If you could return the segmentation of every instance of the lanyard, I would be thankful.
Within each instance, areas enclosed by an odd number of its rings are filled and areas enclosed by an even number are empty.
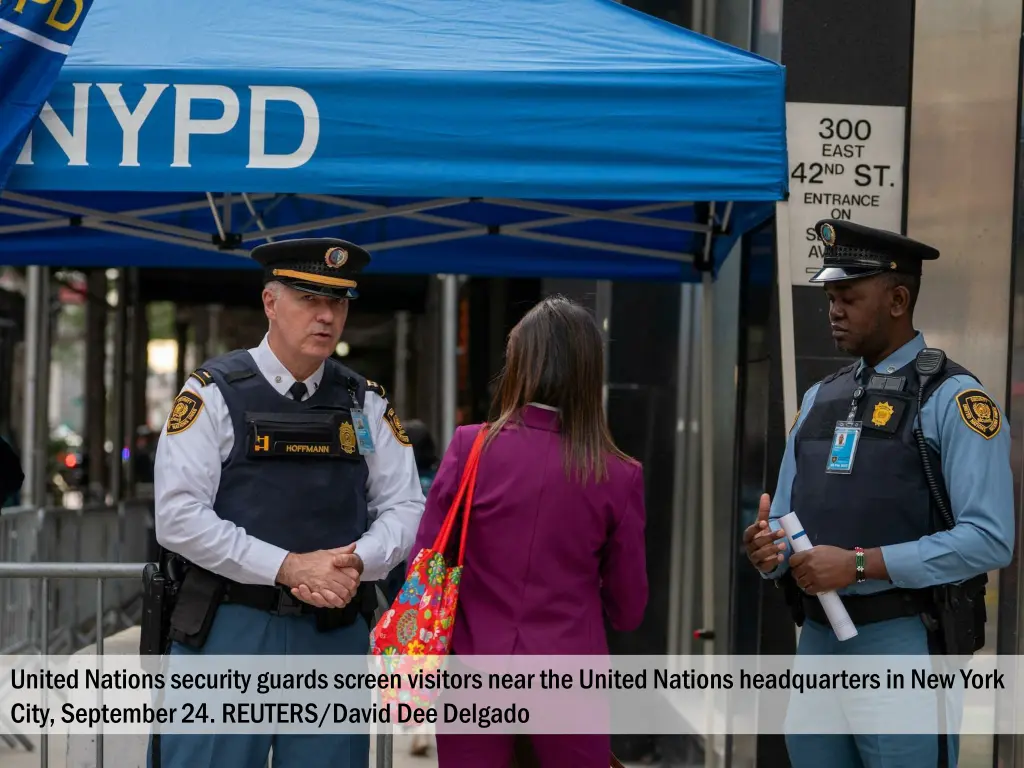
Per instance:
[[[863,397],[865,393],[865,387],[858,385],[853,394],[848,415],[847,421],[851,422],[855,420],[857,409],[860,401]]]

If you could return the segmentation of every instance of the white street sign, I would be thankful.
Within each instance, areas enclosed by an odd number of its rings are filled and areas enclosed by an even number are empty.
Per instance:
[[[814,234],[814,224],[821,219],[839,219],[898,232],[902,222],[905,133],[905,108],[876,106],[805,103],[787,103],[787,136],[789,159],[789,260],[792,285],[805,285],[822,264],[821,244]]]

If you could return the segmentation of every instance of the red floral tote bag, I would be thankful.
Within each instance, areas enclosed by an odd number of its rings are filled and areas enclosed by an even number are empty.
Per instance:
[[[485,425],[477,435],[466,463],[456,495],[432,547],[423,549],[415,556],[400,594],[371,631],[370,642],[372,654],[383,657],[382,672],[401,675],[402,689],[381,688],[381,705],[389,708],[398,702],[409,704],[414,711],[429,707],[437,695],[438,690],[413,687],[412,676],[420,672],[430,674],[441,668],[448,652],[457,608],[459,587],[463,569],[466,538],[480,452],[487,430]],[[456,565],[450,566],[446,557],[447,545],[463,502],[462,527]]]

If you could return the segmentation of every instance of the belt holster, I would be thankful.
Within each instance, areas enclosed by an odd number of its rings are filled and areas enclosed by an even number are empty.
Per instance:
[[[168,582],[155,563],[148,563],[143,569],[143,590],[142,613],[140,625],[140,652],[142,665],[149,671],[153,671],[154,662],[151,657],[163,655],[166,650],[169,630],[170,600]]]
[[[217,611],[223,600],[227,585],[223,578],[196,566],[191,566],[186,572],[177,596],[176,603],[170,618],[170,639],[188,647],[198,649],[205,645]]]
[[[946,584],[935,587],[933,591],[934,610],[937,623],[937,631],[943,652],[947,655],[956,656],[971,656],[985,645],[985,625],[987,617],[985,602],[987,573],[958,584]]]

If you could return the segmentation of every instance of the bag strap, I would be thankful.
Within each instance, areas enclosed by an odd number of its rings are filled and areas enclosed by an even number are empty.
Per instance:
[[[433,544],[433,550],[443,552],[447,544],[457,511],[461,503],[468,485],[469,476],[468,471],[476,460],[471,455],[464,469],[458,490]]]
[[[480,455],[487,430],[485,425],[478,433],[471,449],[470,455],[464,468],[462,480],[460,486],[459,496],[454,502],[449,512],[449,518],[446,522],[446,529],[440,551],[446,553],[449,539],[457,518],[461,502],[465,501],[465,506],[458,558],[458,565],[462,565],[463,561],[469,513],[471,507]]]
[[[482,445],[488,430],[485,425],[477,435],[473,448],[476,453],[476,461],[473,466],[471,472],[467,491],[463,516],[462,527],[457,565],[460,566],[464,565],[464,558],[466,542],[468,530],[468,525],[479,465],[479,455],[482,450]]]
[[[444,553],[460,507],[468,488],[475,486],[476,470],[482,446],[487,430],[485,425],[477,435],[464,468],[459,488],[442,526],[435,540],[433,550]],[[464,519],[460,550],[460,563],[465,539],[465,517]]]

